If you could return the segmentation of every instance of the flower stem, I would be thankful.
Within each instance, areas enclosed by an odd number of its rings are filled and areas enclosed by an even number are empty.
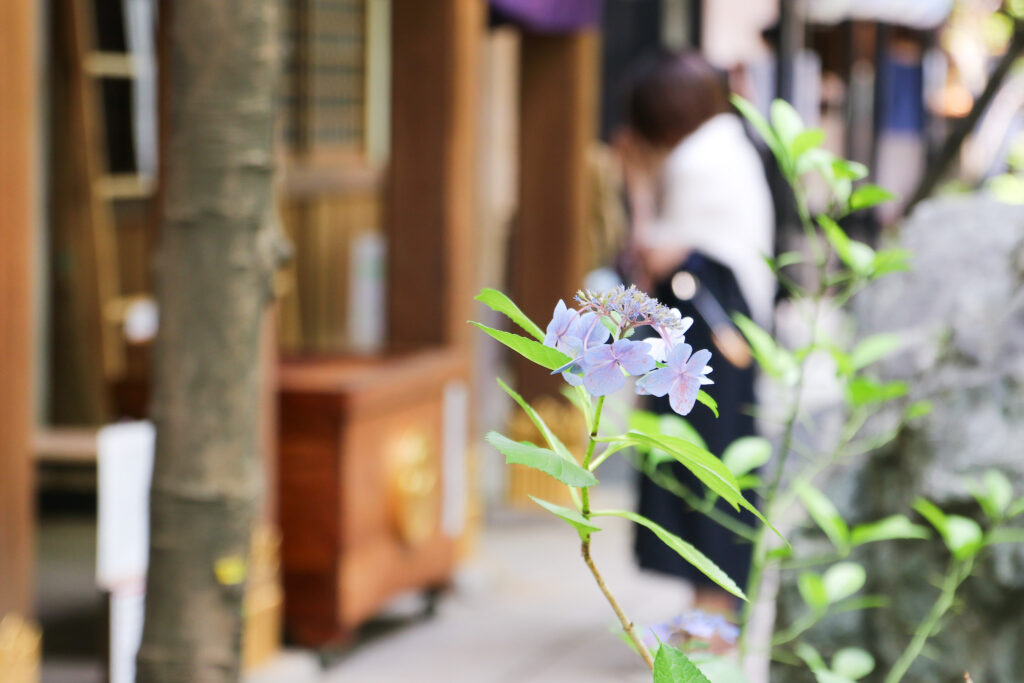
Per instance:
[[[590,540],[589,536],[582,542],[581,550],[585,562],[602,592],[611,606],[624,630],[649,668],[653,670],[654,663],[651,653],[637,633],[634,625],[625,614],[604,580],[593,560],[590,553]]]
[[[956,592],[960,585],[970,574],[973,568],[973,557],[966,560],[953,560],[943,582],[941,593],[927,616],[918,626],[911,641],[896,662],[885,679],[884,683],[899,683],[922,651],[927,641],[936,631],[940,621],[953,605]]]
[[[581,541],[581,551],[584,561],[602,592],[618,618],[625,632],[648,667],[653,670],[653,659],[650,652],[637,633],[634,624],[625,614],[604,580],[592,558],[590,550],[590,534],[586,534]],[[595,448],[604,400],[604,395],[598,399],[590,432],[588,444],[583,463],[584,468],[589,469]],[[585,487],[581,489],[581,513],[583,517],[589,520],[591,516],[589,493],[589,488]]]

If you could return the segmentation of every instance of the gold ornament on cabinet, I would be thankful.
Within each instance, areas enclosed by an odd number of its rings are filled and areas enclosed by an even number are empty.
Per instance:
[[[387,449],[389,500],[392,519],[399,537],[409,546],[416,546],[428,540],[438,528],[440,508],[440,476],[437,459],[433,456],[430,436],[421,430],[407,430],[395,436],[390,442]]]

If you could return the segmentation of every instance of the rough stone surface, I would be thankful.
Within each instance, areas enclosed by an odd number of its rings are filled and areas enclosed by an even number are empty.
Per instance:
[[[926,399],[933,403],[933,413],[901,427],[896,440],[824,485],[830,497],[852,521],[867,521],[898,513],[910,513],[915,497],[924,496],[950,512],[982,519],[968,487],[985,469],[998,468],[1008,475],[1018,496],[1024,493],[1024,209],[977,197],[936,200],[920,207],[902,231],[900,244],[914,252],[912,272],[888,276],[863,293],[855,304],[861,334],[896,331],[908,340],[905,349],[874,368],[879,379],[908,381],[911,400]],[[977,683],[1019,683],[1024,680],[1024,545],[1001,545],[990,548],[973,576],[962,587],[959,604],[905,681],[962,682],[966,670]],[[897,541],[871,544],[855,557],[868,567],[869,592],[890,596],[892,606],[826,621],[809,638],[826,652],[844,645],[859,645],[873,652],[883,673],[895,661],[922,616],[929,610],[938,592],[934,585],[949,557],[938,541]],[[786,576],[780,596],[780,613],[785,620],[799,612],[794,576]],[[880,415],[873,426],[879,430],[898,423],[903,403]],[[809,533],[796,541],[801,554],[819,549],[821,540]]]

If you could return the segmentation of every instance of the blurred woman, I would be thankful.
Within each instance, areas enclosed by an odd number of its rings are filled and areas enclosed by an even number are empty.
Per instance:
[[[775,279],[764,258],[772,253],[774,233],[773,204],[762,161],[731,106],[724,78],[697,53],[661,54],[638,69],[627,95],[627,127],[618,140],[632,221],[629,275],[664,303],[695,319],[685,339],[694,349],[707,348],[713,352],[710,394],[718,401],[720,418],[699,406],[687,418],[705,440],[709,451],[719,455],[737,438],[754,434],[754,422],[748,410],[754,403],[754,371],[745,345],[729,322],[728,313],[739,312],[769,328],[776,287]],[[696,546],[743,586],[749,571],[751,547],[646,477],[641,476],[639,512]],[[732,611],[733,599],[659,541],[652,533],[640,527],[635,548],[641,567],[682,577],[695,585],[697,606],[716,611]],[[700,496],[705,487],[684,468],[673,462],[671,475]],[[652,399],[652,410],[670,414],[667,398]]]

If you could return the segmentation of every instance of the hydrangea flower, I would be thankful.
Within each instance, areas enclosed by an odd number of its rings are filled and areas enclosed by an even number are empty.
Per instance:
[[[696,638],[710,642],[716,635],[730,645],[735,643],[739,634],[739,628],[722,615],[718,614],[708,614],[698,608],[665,622],[653,625],[648,630],[648,634],[644,641],[655,647],[659,643],[670,643],[676,641],[678,636],[683,636],[687,638]]]
[[[689,317],[680,319],[680,327],[665,329],[658,329],[659,336],[645,340],[652,346],[651,355],[658,362],[665,362],[669,351],[676,345],[681,344],[685,341],[685,334],[693,323],[693,319]],[[671,309],[674,311],[678,314],[678,309]]]
[[[701,386],[713,383],[706,375],[712,371],[707,364],[711,357],[710,350],[700,350],[694,353],[690,345],[684,343],[675,346],[669,351],[665,367],[657,369],[640,379],[636,385],[636,393],[641,394],[649,394],[660,397],[668,394],[670,404],[673,410],[680,415],[686,415],[692,410]]]
[[[543,343],[547,346],[552,347],[564,352],[567,337],[578,328],[574,326],[578,322],[579,314],[575,309],[568,309],[564,301],[560,299],[556,305],[553,316],[546,329],[546,333]]]
[[[621,339],[609,344],[604,344],[590,348],[585,352],[581,363],[584,373],[583,385],[592,396],[602,396],[615,392],[623,386],[625,379],[623,371],[631,375],[641,375],[655,367],[655,361],[650,355],[650,345],[645,342],[638,342]]]
[[[554,310],[552,319],[547,326],[544,344],[557,349],[573,358],[573,362],[554,372],[562,372],[563,377],[571,386],[579,386],[582,382],[583,367],[578,363],[588,347],[604,344],[610,336],[610,332],[601,323],[598,315],[589,312],[581,315],[575,309],[568,309],[563,300],[559,300]]]

